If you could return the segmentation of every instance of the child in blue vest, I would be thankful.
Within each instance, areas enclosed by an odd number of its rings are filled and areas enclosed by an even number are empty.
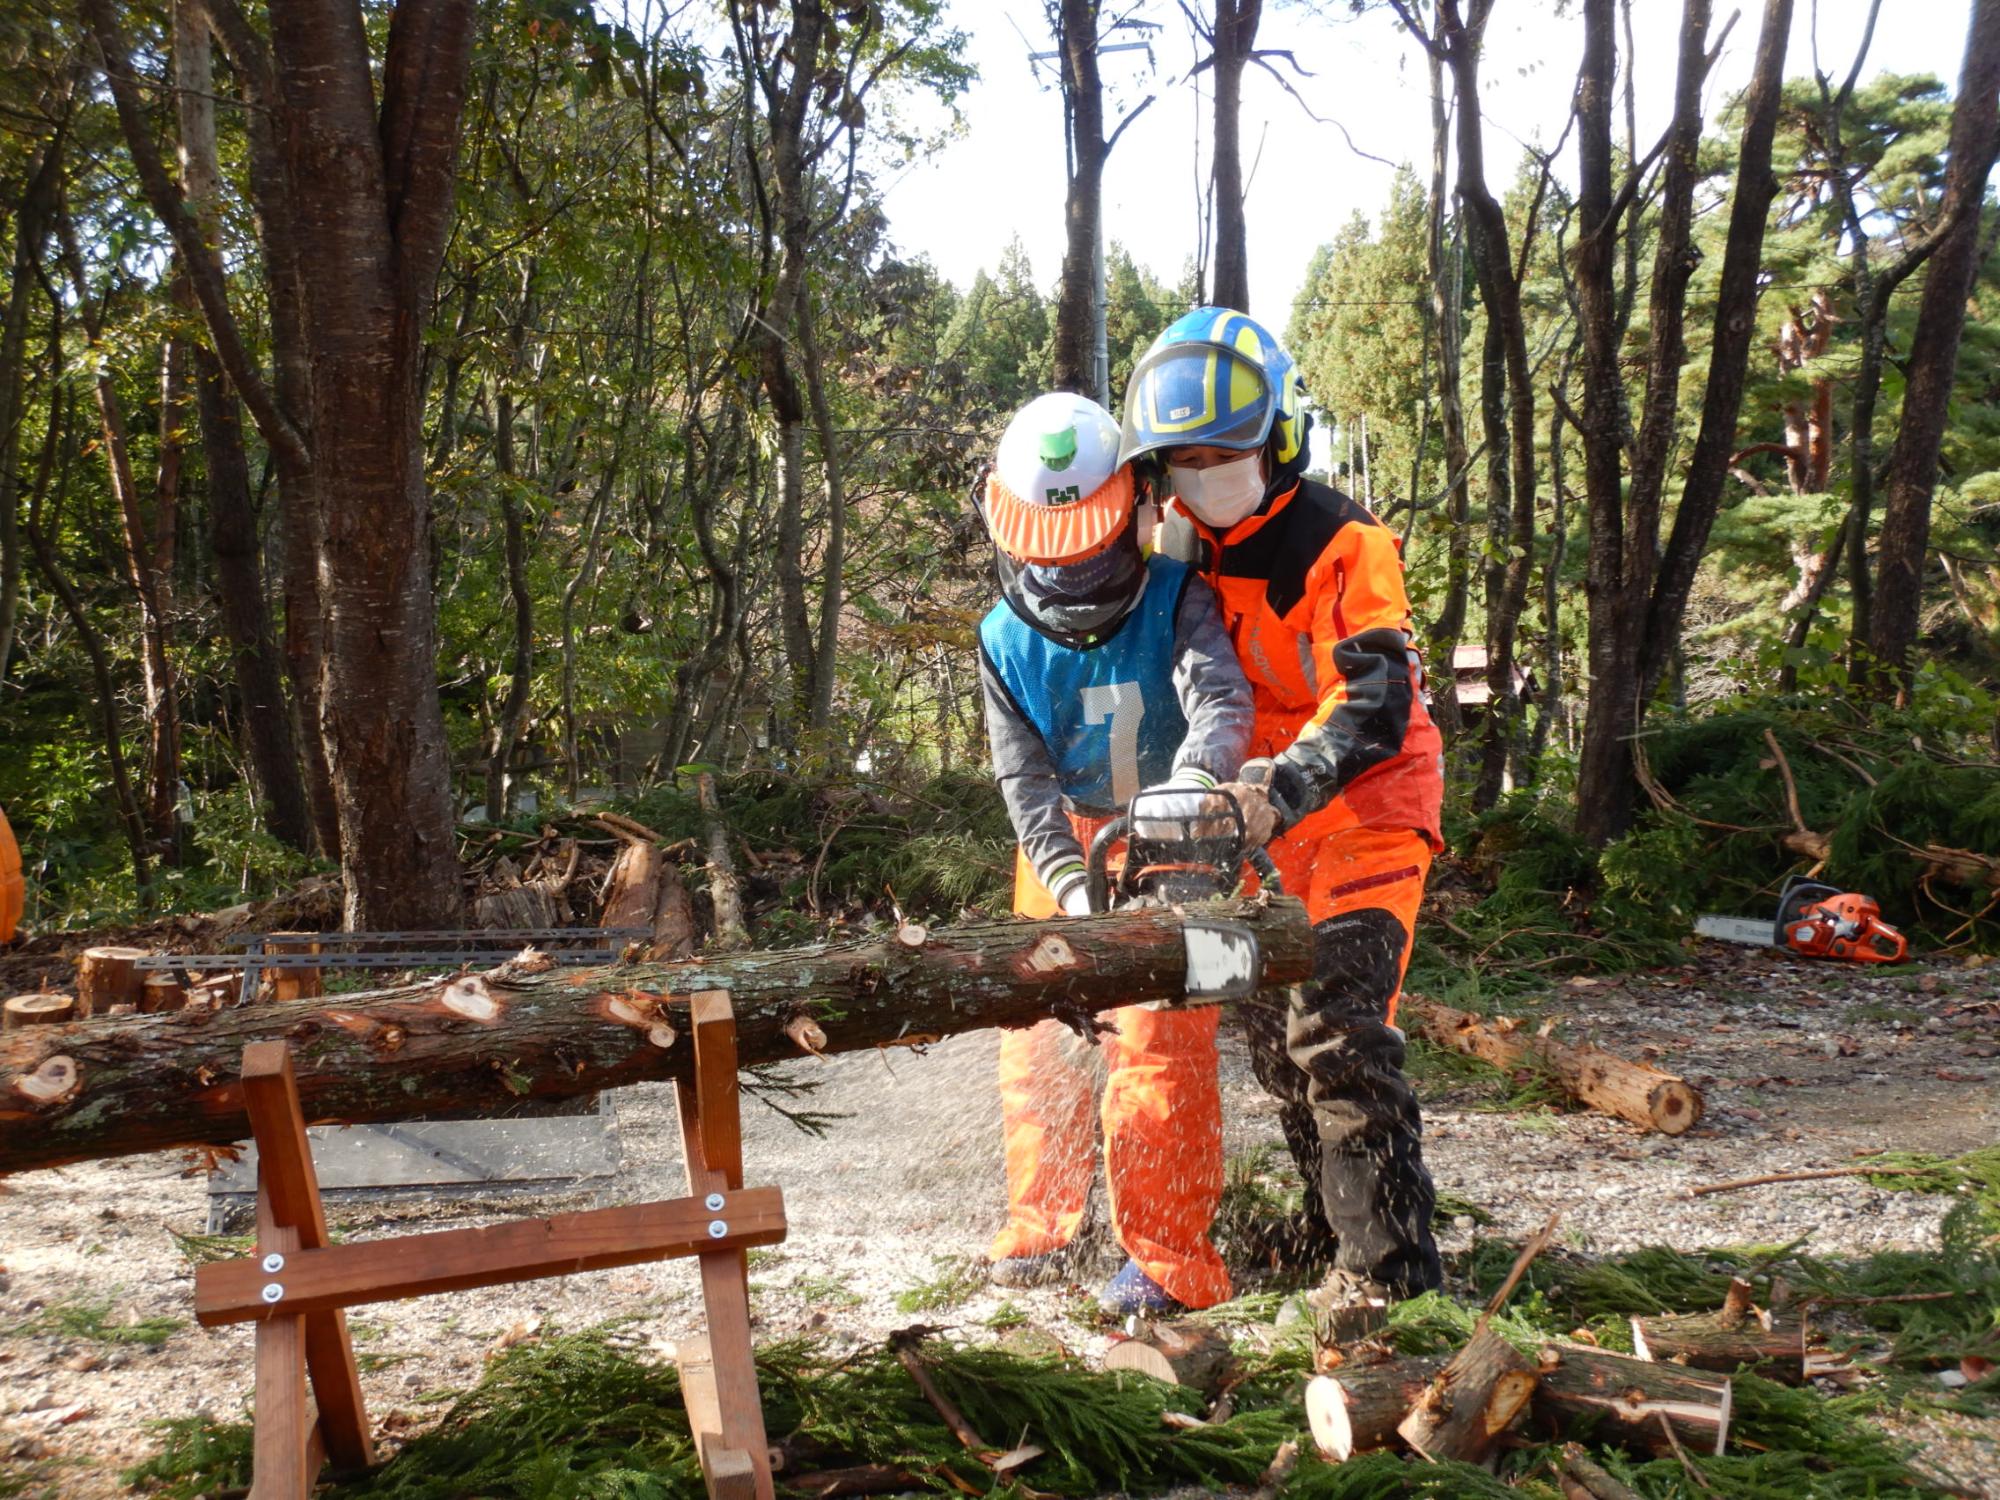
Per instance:
[[[1171,787],[1186,792],[1185,815],[1199,811],[1205,791],[1235,777],[1251,733],[1252,697],[1208,585],[1184,563],[1147,555],[1132,470],[1118,463],[1119,426],[1100,406],[1081,396],[1056,392],[1031,402],[1010,422],[985,485],[983,515],[994,541],[1002,598],[980,624],[981,674],[994,767],[1019,843],[1014,910],[1033,918],[1087,913],[1084,842],[1142,788]],[[1102,1294],[1104,1308],[1120,1314],[1206,1307],[1228,1299],[1230,1280],[1207,1235],[1224,1180],[1215,1009],[1132,1006],[1111,1013],[1102,1122],[1111,1225],[1129,1260]],[[1005,1035],[1000,1065],[1010,1220],[990,1250],[996,1283],[1025,1285],[1067,1278],[1095,1170],[1097,1130],[1090,1077],[1062,1057],[1066,1029],[1053,1020]]]

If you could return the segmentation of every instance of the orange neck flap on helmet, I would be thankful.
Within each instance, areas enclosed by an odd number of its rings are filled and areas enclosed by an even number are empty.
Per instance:
[[[986,523],[996,545],[1018,563],[1060,566],[1083,561],[1102,553],[1116,541],[1133,514],[1136,497],[1130,466],[1120,466],[1098,490],[1078,500],[1059,505],[1035,504],[1017,495],[1002,482],[997,471],[988,473],[985,498]]]

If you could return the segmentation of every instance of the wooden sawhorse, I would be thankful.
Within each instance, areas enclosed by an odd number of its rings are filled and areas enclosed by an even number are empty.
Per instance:
[[[744,1189],[735,1025],[728,993],[707,990],[689,1000],[696,1080],[676,1084],[690,1195],[685,1198],[335,1246],[330,1243],[288,1047],[281,1041],[253,1043],[245,1047],[241,1084],[259,1156],[256,1254],[197,1269],[196,1318],[204,1327],[256,1321],[253,1500],[299,1500],[310,1495],[324,1462],[349,1471],[371,1466],[374,1451],[344,1310],[351,1306],[687,1256],[699,1259],[708,1333],[679,1348],[682,1391],[710,1496],[770,1500],[774,1489],[751,1348],[746,1250],[783,1241],[787,1227],[779,1188]]]

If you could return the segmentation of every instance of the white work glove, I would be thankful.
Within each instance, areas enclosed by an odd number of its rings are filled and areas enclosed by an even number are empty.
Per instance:
[[[1072,917],[1086,916],[1091,914],[1091,909],[1086,881],[1079,881],[1066,889],[1060,898],[1063,914]]]
[[[1140,813],[1132,825],[1133,837],[1154,840],[1176,840],[1189,831],[1199,836],[1222,833],[1221,825],[1207,829],[1198,822],[1190,826],[1176,820],[1196,819],[1221,810],[1222,803],[1211,795],[1215,787],[1213,778],[1194,768],[1180,768],[1166,781],[1144,791],[1134,803]]]

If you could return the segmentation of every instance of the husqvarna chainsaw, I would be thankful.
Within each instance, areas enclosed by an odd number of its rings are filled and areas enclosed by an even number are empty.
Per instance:
[[[1174,905],[1228,895],[1238,886],[1244,865],[1257,872],[1263,890],[1282,895],[1280,875],[1266,850],[1248,846],[1241,808],[1228,792],[1155,789],[1135,793],[1126,811],[1103,826],[1093,838],[1087,856],[1088,889],[1093,912],[1140,905]],[[1262,960],[1254,930],[1223,918],[1188,916],[1184,924],[1187,960],[1185,1001],[1193,1004],[1248,997],[1260,988]],[[1113,869],[1111,851],[1122,839],[1126,845],[1123,862]]]
[[[1901,932],[1881,919],[1879,905],[1873,898],[1795,876],[1783,887],[1775,921],[1707,915],[1698,918],[1695,931],[1701,936],[1748,945],[1785,948],[1805,956],[1871,963],[1896,963],[1907,957],[1907,942]]]

